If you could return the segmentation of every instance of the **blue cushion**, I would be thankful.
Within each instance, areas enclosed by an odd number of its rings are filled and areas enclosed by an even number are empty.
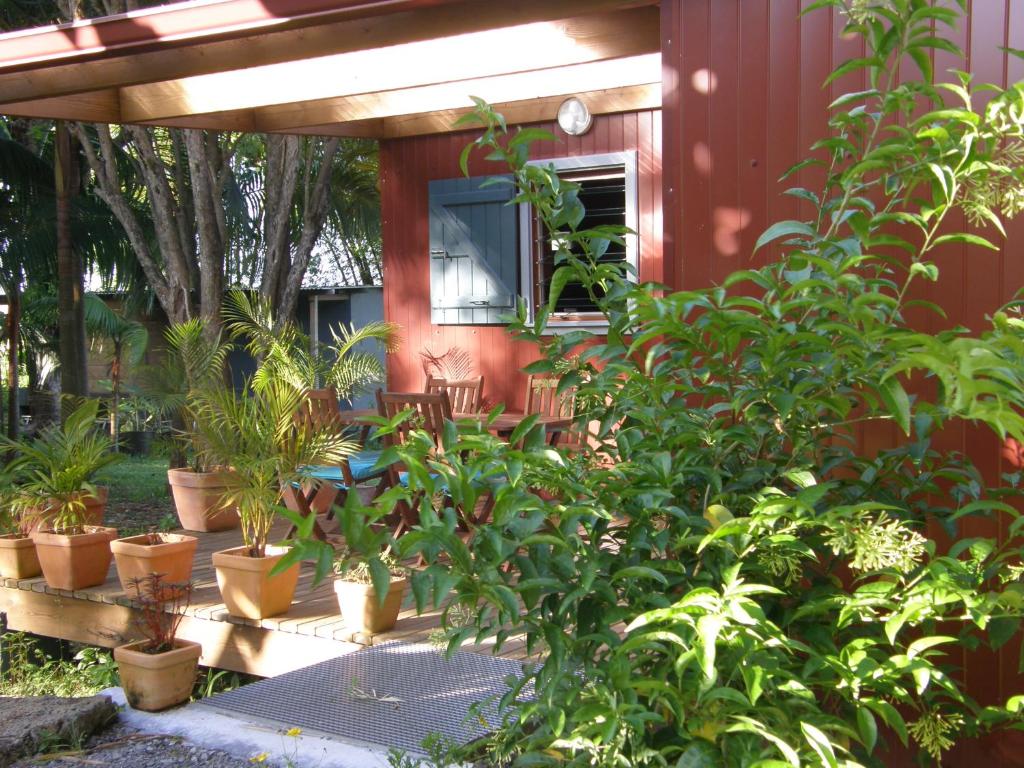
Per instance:
[[[379,473],[373,469],[380,456],[380,451],[365,451],[352,455],[348,460],[353,479],[357,482],[371,478]],[[341,488],[345,488],[345,480],[340,466],[333,465],[306,466],[306,474],[312,478],[334,483]]]

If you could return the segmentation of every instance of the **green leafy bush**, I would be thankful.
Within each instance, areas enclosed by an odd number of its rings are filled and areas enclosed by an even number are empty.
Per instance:
[[[866,2],[822,1],[848,13],[847,34],[863,36],[868,56],[841,65],[832,77],[861,71],[869,87],[832,104],[831,134],[813,148],[825,182],[820,190],[790,189],[814,215],[770,226],[757,245],[778,244],[780,261],[731,275],[720,288],[663,294],[661,286],[636,286],[621,267],[598,261],[621,229],[575,230],[583,216],[576,185],[558,179],[553,169],[527,162],[531,142],[549,137],[531,128],[509,134],[502,118],[478,101],[484,133],[464,154],[481,148],[513,171],[518,201],[533,204],[558,247],[550,303],[531,320],[522,310],[512,328],[544,351],[533,372],[551,371],[576,352],[582,363],[562,375],[561,388],[578,387],[579,422],[600,424],[591,446],[572,456],[551,449],[529,419],[506,445],[477,428],[449,425],[444,454],[434,455],[427,435],[384,457],[409,466],[409,489],[393,489],[346,524],[356,537],[399,506],[419,500],[420,526],[396,543],[402,557],[422,555],[430,565],[412,576],[412,590],[421,609],[454,595],[452,605],[476,617],[469,626],[451,626],[450,643],[521,635],[542,657],[506,696],[506,718],[486,748],[490,759],[523,765],[680,766],[884,765],[895,740],[935,761],[961,737],[997,727],[1022,727],[1023,696],[986,708],[970,698],[956,669],[960,649],[997,648],[1019,635],[1024,589],[1015,487],[988,488],[967,457],[938,449],[935,437],[956,420],[988,426],[991,440],[1024,437],[1024,325],[1016,302],[997,313],[980,336],[958,328],[929,336],[907,323],[920,284],[938,279],[932,252],[948,242],[992,247],[977,231],[955,232],[949,214],[958,210],[1000,234],[1002,217],[1020,212],[1024,190],[1024,87],[975,86],[959,73],[951,83],[933,84],[929,52],[957,49],[939,33],[957,20],[957,9],[917,0]],[[550,311],[567,281],[582,281],[609,321],[603,339],[584,332],[544,335]],[[498,477],[492,520],[461,536],[454,508],[474,506]],[[896,446],[865,452],[857,433],[878,424],[904,435]],[[1005,526],[1006,539],[956,537],[968,516]]]

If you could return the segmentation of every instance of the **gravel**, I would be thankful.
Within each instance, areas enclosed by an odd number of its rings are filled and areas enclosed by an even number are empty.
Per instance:
[[[246,758],[240,758],[220,751],[196,746],[178,737],[146,734],[119,723],[115,724],[87,740],[81,749],[54,752],[49,759],[44,754],[15,763],[12,768],[95,768],[100,765],[112,768],[182,768],[196,766],[207,768],[253,768],[254,762]],[[271,756],[267,762],[270,766],[276,764],[275,756]]]

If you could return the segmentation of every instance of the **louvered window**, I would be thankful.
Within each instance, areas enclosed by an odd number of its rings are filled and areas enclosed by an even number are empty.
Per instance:
[[[637,228],[636,211],[636,162],[634,153],[616,153],[603,155],[567,158],[539,163],[554,165],[561,178],[580,184],[579,198],[587,213],[577,229],[581,230],[603,225],[626,226],[635,233]],[[548,303],[552,277],[556,269],[554,244],[533,210],[525,206],[520,218],[521,229],[529,231],[529,237],[523,237],[523,285],[529,287],[529,302],[532,310]],[[593,300],[580,282],[565,285],[556,303],[552,324],[598,324],[602,319]],[[627,263],[637,267],[637,251],[636,234],[626,235],[624,245],[612,243],[601,258],[602,262]]]

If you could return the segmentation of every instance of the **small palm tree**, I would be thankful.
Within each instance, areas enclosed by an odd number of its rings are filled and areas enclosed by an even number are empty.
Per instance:
[[[86,326],[94,337],[99,337],[111,343],[110,375],[112,395],[112,406],[110,410],[110,431],[115,450],[118,450],[121,387],[125,368],[138,365],[144,358],[148,342],[148,332],[143,324],[111,309],[102,299],[94,294],[86,294],[84,306]]]
[[[260,296],[234,290],[227,298],[224,311],[228,329],[235,339],[246,339],[246,349],[261,363],[252,383],[257,391],[275,380],[285,380],[295,388],[308,389],[333,386],[341,397],[349,398],[371,385],[384,380],[385,372],[380,360],[369,351],[359,348],[365,342],[377,342],[388,352],[396,352],[399,342],[398,325],[386,322],[373,322],[360,327],[340,325],[337,330],[332,330],[333,344],[320,344],[314,349],[309,337],[292,321],[280,321],[275,318],[269,302]]]
[[[304,479],[307,467],[338,462],[358,449],[357,443],[335,431],[299,426],[295,418],[306,397],[305,389],[296,387],[284,380],[268,380],[265,385],[248,393],[238,393],[224,386],[200,390],[195,397],[197,423],[207,461],[214,465],[230,466],[232,470],[226,477],[228,489],[222,501],[224,507],[237,506],[242,525],[244,543],[250,557],[264,557],[271,528],[286,489]]]
[[[230,343],[223,340],[219,331],[210,337],[202,320],[195,318],[169,326],[164,334],[169,349],[161,365],[143,368],[140,377],[143,391],[162,413],[172,417],[178,438],[177,456],[172,457],[171,468],[184,466],[188,462],[194,472],[203,472],[211,469],[198,424],[200,416],[197,401],[200,392],[217,388],[222,385],[227,357],[232,347]]]
[[[74,531],[83,525],[87,499],[97,497],[97,491],[91,480],[99,470],[120,458],[113,450],[110,439],[95,429],[99,401],[86,400],[67,417],[63,426],[56,425],[46,428],[36,439],[17,441],[1,437],[2,442],[17,452],[9,468],[17,481],[11,492],[11,503],[15,511],[25,518],[46,517],[56,531]]]

